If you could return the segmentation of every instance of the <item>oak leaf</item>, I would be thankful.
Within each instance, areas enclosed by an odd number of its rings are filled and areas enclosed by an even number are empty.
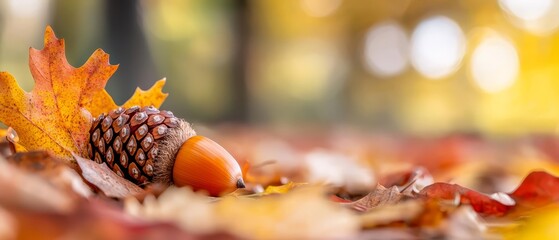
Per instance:
[[[159,108],[169,94],[163,93],[162,89],[167,79],[161,79],[154,84],[150,89],[146,90],[142,90],[137,87],[132,97],[126,102],[121,107],[128,108],[134,106],[153,106]],[[113,100],[106,90],[102,90],[93,97],[93,101],[86,105],[85,107],[93,116],[97,116],[103,113],[106,113],[118,107]]]
[[[83,66],[75,68],[68,63],[65,54],[64,39],[57,39],[51,27],[46,27],[43,50],[30,49],[29,60],[29,65],[35,84],[31,92],[25,92],[18,84],[13,76],[6,72],[0,72],[0,121],[16,130],[20,139],[19,143],[28,150],[48,150],[61,157],[65,157],[69,161],[73,161],[71,155],[72,151],[84,157],[93,115],[108,111],[117,107],[111,97],[104,89],[107,81],[116,70],[118,66],[109,64],[109,55],[100,49],[96,50]],[[147,91],[137,90],[135,94],[124,106],[135,104],[144,106],[151,105],[159,107],[167,95],[160,92],[165,80],[160,80],[153,88]]]

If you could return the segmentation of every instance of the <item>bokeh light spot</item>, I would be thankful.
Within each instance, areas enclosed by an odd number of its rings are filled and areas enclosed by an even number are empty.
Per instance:
[[[476,84],[483,90],[490,93],[494,93],[502,91],[513,85],[518,74],[519,68],[519,64],[518,55],[516,49],[511,42],[504,38],[499,36],[489,36],[483,40],[476,48],[473,53],[471,60],[471,73]]]
[[[32,17],[37,15],[43,9],[47,6],[49,2],[45,0],[9,0],[8,3],[9,8],[11,12],[15,15],[19,17]]]
[[[378,76],[394,76],[404,71],[408,65],[408,54],[409,44],[405,30],[396,22],[384,22],[370,28],[366,35],[365,40],[364,56],[367,69],[372,73]]]
[[[412,35],[411,42],[411,62],[415,69],[425,76],[434,79],[444,77],[452,73],[459,67],[465,51],[465,38],[463,32],[456,22],[445,16],[434,16],[423,21],[417,26]]]
[[[501,6],[511,13],[515,15],[515,16],[524,20],[534,20],[543,17],[550,9],[553,3],[553,0],[500,0],[499,2]]]
[[[540,35],[548,35],[554,33],[559,26],[559,1],[555,0],[499,0],[499,5],[503,11],[508,16],[510,21],[515,25],[532,33]]]

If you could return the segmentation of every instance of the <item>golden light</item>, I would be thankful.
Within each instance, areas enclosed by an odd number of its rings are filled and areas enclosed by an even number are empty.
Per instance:
[[[309,15],[315,17],[324,17],[329,15],[335,12],[341,4],[342,0],[302,0],[301,2],[303,10]]]
[[[445,77],[456,71],[460,64],[464,55],[465,49],[465,39],[464,34],[458,24],[453,20],[444,16],[434,16],[422,21],[413,32],[411,40],[411,62],[415,69],[425,76],[434,79]]]
[[[488,93],[494,93],[502,91],[513,85],[517,77],[519,70],[519,61],[516,49],[510,41],[498,35],[494,34],[483,39],[479,45],[477,46],[472,55],[470,69],[473,79],[479,88]]]
[[[394,76],[399,74],[406,70],[408,66],[409,44],[408,37],[403,27],[396,22],[388,21],[376,25],[370,28],[367,33],[365,39],[364,54],[364,58],[367,69],[373,74],[378,76],[385,77]]]

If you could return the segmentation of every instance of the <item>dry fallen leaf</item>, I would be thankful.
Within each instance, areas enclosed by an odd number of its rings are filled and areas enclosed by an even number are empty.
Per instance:
[[[366,229],[381,225],[386,225],[394,222],[405,221],[410,221],[418,217],[422,213],[424,209],[423,202],[419,201],[405,201],[396,204],[390,205],[385,205],[374,209],[364,214],[359,216],[361,223],[362,228]]]
[[[277,186],[270,186],[266,187],[266,188],[262,194],[262,195],[279,194],[284,194],[298,187],[306,185],[306,183],[298,183],[290,182],[288,183],[283,185]]]
[[[228,197],[216,202],[205,196],[194,193],[189,188],[170,188],[157,199],[153,198],[146,198],[142,206],[135,198],[128,198],[125,204],[126,210],[133,215],[160,220],[173,221],[188,232],[208,234],[218,231],[225,231],[244,239],[315,239],[350,238],[356,235],[360,226],[358,218],[350,211],[335,203],[329,201],[320,189],[309,187],[300,187],[284,194],[268,196],[256,199],[248,198]]]
[[[81,157],[77,155],[73,155],[78,164],[82,172],[82,176],[90,183],[97,187],[108,197],[121,198],[129,196],[141,195],[145,194],[144,190],[126,179],[119,176],[113,171],[107,167],[105,163],[99,164],[93,161]]]
[[[306,171],[306,177],[305,181],[311,183],[321,183],[330,184],[334,186],[346,188],[349,192],[362,192],[374,188],[376,181],[373,171],[356,160],[349,156],[325,150],[313,150],[304,156],[304,167]]]
[[[416,167],[416,168],[403,172],[394,173],[386,176],[380,181],[381,184],[388,187],[393,186],[398,186],[401,191],[416,193],[418,192],[426,186],[433,184],[434,182],[432,175],[430,174],[428,170],[422,167]]]
[[[389,228],[391,227],[385,227],[381,228],[371,229],[366,229],[359,234],[355,239],[368,239],[373,240],[394,239],[419,239],[417,231],[409,229],[395,227]]]
[[[164,222],[153,222],[140,219],[123,213],[120,207],[110,202],[94,198],[87,201],[81,201],[74,210],[63,215],[59,214],[44,213],[29,211],[11,211],[13,216],[17,219],[19,224],[16,225],[17,235],[17,239],[178,239],[200,239],[201,237],[181,231],[177,226]]]
[[[219,220],[216,215],[214,210],[215,206],[210,203],[214,200],[202,194],[198,194],[187,188],[182,188],[170,187],[156,199],[152,196],[147,196],[142,204],[135,198],[130,197],[125,199],[125,211],[134,216],[138,216],[153,220],[166,221],[171,221],[186,231],[198,234],[210,234],[220,231]]]
[[[358,219],[352,212],[328,200],[321,189],[309,187],[300,187],[286,194],[266,197],[260,199],[240,198],[226,198],[216,204],[215,211],[222,224],[228,231],[241,238],[262,239],[276,238],[281,239],[334,239],[351,238],[357,234],[360,227]]]
[[[509,213],[513,210],[521,211],[530,210],[550,204],[559,202],[559,178],[554,176],[546,172],[538,171],[529,174],[513,193],[507,194],[500,192],[489,195],[483,194],[456,184],[440,183],[435,183],[424,188],[419,194],[419,196],[426,197],[430,199],[442,199],[451,200],[456,199],[462,204],[470,204],[476,212],[488,216],[502,216]]]
[[[365,212],[375,208],[387,205],[393,205],[397,203],[402,200],[406,195],[402,194],[396,186],[393,186],[387,189],[383,186],[379,184],[376,189],[372,191],[364,197],[358,200],[346,205],[356,210]]]
[[[530,207],[537,207],[546,205],[551,203],[555,203],[559,202],[559,178],[552,175],[546,172],[541,171],[537,171],[529,174],[514,192],[510,194],[519,204],[526,205]]]
[[[4,159],[0,157],[0,188],[3,192],[0,195],[0,206],[4,206],[13,209],[26,209],[41,212],[50,212],[65,213],[71,211],[76,205],[77,196],[71,192],[59,188],[51,183],[46,179],[35,174],[23,171],[10,164]]]
[[[481,217],[469,206],[461,206],[455,211],[451,214],[443,230],[447,238],[454,239],[488,239],[487,231],[487,227],[485,223]],[[494,238],[498,236],[491,236]]]
[[[18,168],[42,177],[61,190],[71,191],[83,197],[88,197],[92,195],[91,189],[85,184],[79,174],[71,168],[61,159],[57,158],[50,153],[45,151],[32,151],[30,152],[16,153],[16,154],[7,158],[7,161],[18,167]]]
[[[443,183],[439,183],[435,183],[424,188],[419,194],[420,196],[424,196],[431,199],[457,200],[460,204],[470,204],[476,212],[486,215],[503,216],[515,205],[511,205],[499,201],[489,196],[467,188],[455,184]]]
[[[16,230],[17,224],[16,220],[8,211],[1,207],[0,208],[0,224],[0,235],[0,239],[8,239],[6,240],[16,239]]]

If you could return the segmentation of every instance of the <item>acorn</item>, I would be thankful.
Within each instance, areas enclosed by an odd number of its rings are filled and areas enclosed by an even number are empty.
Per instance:
[[[234,158],[220,145],[208,138],[197,135],[189,123],[174,116],[171,111],[159,110],[152,106],[142,108],[135,106],[127,109],[120,107],[98,117],[94,119],[90,132],[90,138],[88,146],[88,154],[90,158],[98,163],[105,163],[118,175],[127,179],[140,186],[144,186],[150,183],[162,183],[168,185],[174,184],[179,187],[190,186],[194,191],[203,190],[215,197],[245,187],[240,166]]]

